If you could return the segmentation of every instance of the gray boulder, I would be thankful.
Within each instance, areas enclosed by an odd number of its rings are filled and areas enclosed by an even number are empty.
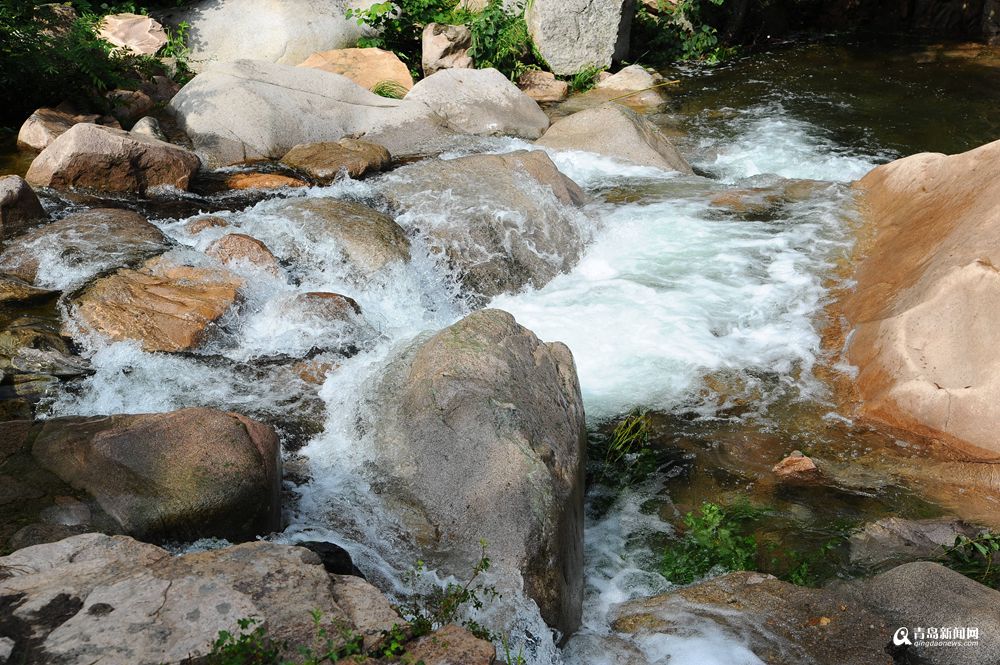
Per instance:
[[[568,635],[580,624],[582,608],[582,555],[585,434],[584,412],[572,354],[562,343],[542,343],[532,332],[517,324],[511,315],[498,310],[481,310],[428,338],[420,338],[396,352],[373,384],[368,386],[360,413],[368,413],[376,455],[374,473],[388,503],[398,509],[430,564],[446,574],[466,576],[481,557],[480,540],[485,539],[501,588],[521,588],[537,602],[546,621]]]
[[[488,299],[498,294],[516,292],[528,285],[539,288],[559,274],[572,268],[579,259],[586,241],[573,209],[585,201],[585,194],[575,183],[560,172],[543,151],[518,151],[501,155],[481,154],[450,160],[428,160],[399,168],[384,178],[381,189],[393,208],[406,215],[400,216],[409,229],[424,236],[430,246],[458,275],[468,293],[475,298]],[[441,196],[441,187],[447,187],[449,196]]]
[[[578,150],[595,153],[640,166],[647,166],[689,174],[693,173],[690,166],[677,150],[655,125],[628,108],[614,104],[606,104],[599,107],[579,112],[557,121],[536,143],[542,146],[566,150]]]
[[[34,192],[24,179],[17,175],[0,176],[0,242],[16,235],[37,223],[48,219],[48,215],[43,208]]]
[[[236,414],[198,408],[158,414],[54,418],[34,425],[27,438],[34,461],[69,485],[92,496],[125,533],[142,538],[173,538],[188,540],[208,536],[245,540],[280,528],[280,451],[277,437],[270,427]]]
[[[978,628],[978,639],[975,647],[961,647],[934,645],[931,639],[924,645],[912,645],[904,647],[908,658],[905,662],[917,662],[928,665],[976,665],[1000,662],[1000,593],[940,564],[922,561],[904,564],[856,585],[856,593],[865,605],[886,617],[893,628],[908,627],[910,640],[914,640],[914,628],[971,627]]]
[[[197,149],[213,167],[261,159],[279,159],[299,144],[337,141],[344,138],[359,138],[385,146],[394,157],[420,153],[424,147],[451,135],[443,120],[425,104],[416,101],[387,99],[371,93],[344,76],[316,69],[246,60],[217,64],[192,79],[171,101],[169,107]]]
[[[157,227],[135,212],[119,209],[91,209],[33,229],[9,243],[0,256],[0,273],[12,275],[28,283],[60,289],[81,284],[99,273],[139,262],[166,249],[170,242]]]
[[[363,31],[356,18],[346,18],[346,12],[350,7],[361,8],[373,4],[374,0],[284,0],[278,3],[271,0],[203,0],[165,14],[166,22],[175,26],[182,22],[190,24],[187,44],[191,50],[189,61],[194,71],[200,72],[213,63],[252,59],[297,66],[315,52],[355,46]]]
[[[573,75],[590,66],[606,69],[614,62],[623,58],[628,54],[632,15],[633,0],[534,0],[528,7],[525,17],[530,35],[535,45],[553,72],[559,75]]]
[[[14,662],[30,665],[81,665],[98,662],[113,665],[173,665],[203,661],[222,630],[240,635],[239,620],[253,617],[277,644],[287,640],[289,647],[283,657],[292,657],[297,646],[314,646],[315,629],[310,612],[322,611],[321,625],[329,632],[335,647],[343,644],[344,631],[366,634],[374,629],[370,617],[352,610],[364,600],[384,608],[379,617],[383,626],[391,621],[386,598],[363,580],[328,575],[317,555],[304,548],[260,542],[174,557],[163,549],[125,537],[86,533],[53,543],[30,547],[0,558],[0,620],[5,638],[11,640]],[[403,627],[406,623],[395,614],[395,623]]]
[[[422,102],[446,119],[450,127],[462,133],[484,136],[507,135],[536,140],[549,125],[548,117],[535,102],[497,70],[491,69],[443,69],[417,83],[406,96],[406,100]]]

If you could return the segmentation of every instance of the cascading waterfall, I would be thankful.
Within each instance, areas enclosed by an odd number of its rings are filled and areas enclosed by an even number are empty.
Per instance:
[[[814,320],[825,298],[824,280],[850,244],[851,195],[846,183],[871,169],[873,159],[852,155],[817,134],[812,126],[769,105],[740,111],[725,133],[710,133],[695,149],[695,165],[715,178],[678,176],[581,153],[550,153],[560,169],[595,196],[584,215],[592,241],[577,267],[538,290],[498,297],[489,305],[507,310],[542,339],[565,341],[575,354],[589,419],[595,423],[640,406],[668,412],[683,409],[711,417],[716,406],[698,397],[704,375],[722,371],[775,375],[771,390],[821,400],[823,387],[810,373],[821,349]],[[242,307],[224,322],[213,341],[194,355],[146,354],[137,344],[90,341],[85,351],[97,372],[54,397],[45,407],[51,415],[166,411],[196,404],[271,416],[282,422],[301,416],[322,420],[322,430],[303,446],[312,480],[301,488],[283,540],[327,539],[345,546],[368,575],[391,593],[404,591],[400,576],[417,557],[404,529],[370,489],[362,469],[371,451],[357,434],[357,399],[393,348],[423,332],[445,327],[467,313],[454,279],[416,238],[412,262],[361,282],[339,268],[337,247],[300,234],[280,213],[281,200],[268,200],[241,212],[221,213],[233,226],[190,236],[181,219],[156,221],[182,248],[171,250],[197,261],[211,240],[234,230],[257,237],[281,257],[295,256],[292,279],[273,278],[249,269]],[[593,665],[622,662],[603,637],[610,634],[609,611],[618,602],[667,590],[669,584],[652,570],[655,553],[635,544],[640,534],[667,531],[671,527],[643,510],[643,502],[663,487],[655,475],[646,482],[622,491],[609,511],[587,523],[585,626],[566,648],[565,662]],[[377,335],[346,361],[331,352],[317,356],[339,364],[317,393],[282,366],[259,362],[279,355],[298,357],[337,338],[339,329],[285,316],[278,305],[297,292],[321,290],[346,294],[358,301]],[[690,634],[630,645],[652,663],[757,663],[749,648],[709,627],[692,624]],[[776,217],[758,220],[723,214],[710,200],[729,189],[766,184],[774,179],[763,174],[824,180],[807,199],[784,205]],[[510,629],[514,645],[534,665],[564,661],[530,600],[513,598],[518,620]],[[376,198],[378,181],[345,181],[329,187],[302,190],[295,196]],[[494,153],[532,146],[504,139],[487,148]],[[766,410],[770,396],[765,392],[758,408]]]

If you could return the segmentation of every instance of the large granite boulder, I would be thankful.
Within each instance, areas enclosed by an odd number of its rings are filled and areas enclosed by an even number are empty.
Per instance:
[[[32,226],[48,219],[48,215],[43,208],[37,196],[24,179],[16,175],[0,176],[0,243],[21,233]]]
[[[247,60],[214,65],[193,79],[172,100],[169,107],[200,152],[213,167],[261,159],[279,159],[296,145],[352,138],[360,138],[383,145],[394,155],[418,154],[426,146],[451,135],[443,120],[425,104],[410,100],[393,100],[375,95],[344,76],[307,67],[298,67]]]
[[[88,123],[75,124],[48,145],[33,161],[25,178],[31,185],[61,189],[79,188],[103,191],[145,193],[148,188],[167,186],[185,190],[200,166],[200,161],[195,154],[176,145],[115,129]]]
[[[577,185],[559,171],[543,151],[519,151],[500,155],[480,154],[449,160],[427,160],[400,168],[385,177],[381,190],[393,208],[402,213],[401,220],[408,228],[424,236],[429,245],[458,275],[468,294],[475,299],[487,299],[499,294],[516,292],[528,285],[539,288],[560,273],[572,269],[583,251],[585,236],[578,222],[575,208],[584,202],[585,195]],[[449,195],[441,196],[442,183],[446,183]]]
[[[374,485],[399,512],[429,563],[445,574],[467,575],[481,558],[480,540],[485,540],[500,587],[522,589],[537,602],[547,623],[569,635],[581,621],[583,584],[582,573],[583,500],[586,426],[573,357],[562,343],[544,343],[500,310],[481,310],[432,336],[420,338],[397,351],[367,390],[361,409],[374,446]]]
[[[354,47],[364,30],[356,18],[347,18],[346,13],[349,8],[367,8],[375,0],[254,0],[200,0],[164,14],[167,23],[177,25],[184,21],[190,26],[187,43],[190,49],[189,64],[197,73],[214,63],[251,59],[296,66],[315,52]]]
[[[75,325],[67,325],[67,332],[78,336],[94,331],[115,341],[136,340],[147,351],[185,351],[197,347],[205,338],[211,325],[220,319],[236,301],[245,280],[229,270],[187,265],[167,257],[155,257],[137,269],[124,269],[94,282],[72,301]]]
[[[1000,354],[1000,247],[1000,145],[1000,140],[960,155],[918,154],[876,168],[857,183],[863,212],[870,230],[853,275],[856,286],[837,305],[852,330],[845,358],[858,369],[856,384],[861,399],[860,414],[865,420],[898,433],[942,442],[978,459],[1000,460]]]
[[[61,417],[30,424],[27,431],[17,423],[0,425],[5,440],[21,443],[15,446],[30,452],[33,462],[73,488],[93,498],[102,511],[112,518],[120,531],[140,538],[189,540],[210,536],[245,540],[280,529],[280,447],[272,428],[237,414],[198,408],[159,414],[121,415],[94,417]]]
[[[128,210],[96,208],[69,215],[60,220],[37,227],[9,242],[0,256],[0,272],[37,285],[62,289],[80,284],[102,272],[138,263],[167,249],[169,241],[159,229],[137,213]]]
[[[607,156],[627,163],[689,174],[693,173],[690,166],[677,150],[655,125],[629,109],[616,104],[607,104],[600,107],[579,112],[557,121],[536,143],[546,147],[567,150],[578,150]]]
[[[375,48],[345,48],[314,53],[298,65],[343,75],[367,90],[372,90],[377,84],[387,82],[398,84],[403,94],[414,86],[413,79],[407,66],[393,52]]]
[[[450,127],[462,133],[485,136],[506,135],[530,139],[537,139],[549,125],[548,117],[535,101],[528,96],[496,69],[445,69],[423,79],[406,95],[406,100],[423,102],[447,120]]]
[[[393,620],[393,614],[379,614],[379,624],[353,608],[388,604],[384,596],[361,579],[328,575],[318,556],[307,549],[265,542],[254,542],[212,551],[173,556],[161,548],[125,537],[89,533],[49,544],[27,548],[0,559],[0,620],[4,641],[11,641],[9,661],[25,665],[81,665],[99,662],[126,665],[174,665],[204,661],[222,630],[238,636],[261,626],[276,645],[289,643],[281,658],[296,658],[298,647],[317,648],[312,611],[321,611],[320,627],[328,631],[334,648],[342,646],[348,634],[366,635]],[[257,623],[244,629],[238,623],[248,617]],[[395,614],[393,623],[403,627],[407,624]]]
[[[573,75],[588,67],[595,66],[606,70],[615,61],[622,59],[628,53],[633,4],[632,0],[535,0],[529,4],[525,15],[530,36],[539,52],[554,73],[561,75]]]

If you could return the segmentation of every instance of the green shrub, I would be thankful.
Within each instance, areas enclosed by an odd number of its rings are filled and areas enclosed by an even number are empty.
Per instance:
[[[703,502],[698,515],[691,511],[683,518],[684,530],[680,539],[666,550],[661,563],[661,572],[668,580],[677,584],[689,584],[705,576],[717,568],[728,572],[746,570],[751,570],[755,567],[758,550],[756,537],[744,533],[746,525],[767,513],[763,510],[744,503],[726,508],[712,502]]]
[[[972,538],[962,535],[957,536],[953,546],[945,551],[941,561],[945,565],[985,585],[1000,590],[1000,568],[995,561],[1000,557],[1000,535],[989,531],[984,531],[977,536]]]
[[[375,3],[367,9],[351,9],[346,16],[356,18],[358,24],[366,26],[373,32],[373,36],[361,38],[357,45],[361,47],[375,47],[393,51],[406,63],[415,77],[419,77],[422,49],[421,39],[424,28],[431,23],[448,23],[460,22],[467,16],[467,12],[456,9],[459,0],[397,0]]]
[[[41,2],[18,0],[0,0],[0,87],[4,92],[6,103],[0,111],[0,125],[15,127],[36,108],[55,105],[65,101],[87,111],[106,111],[110,107],[102,93],[117,87],[135,87],[137,82],[163,70],[155,59],[127,54],[98,38],[96,30],[103,14],[122,9],[139,10],[145,7],[134,5],[95,5],[88,2],[71,3],[80,11],[80,17],[64,25],[52,10]],[[182,27],[172,34],[167,47],[172,55],[183,60],[186,28]]]
[[[478,68],[495,68],[515,82],[524,72],[535,66],[532,40],[529,35],[523,12],[518,14],[510,14],[504,8],[502,0],[491,0],[485,8],[472,16],[468,23],[472,34],[472,43],[469,53]]]
[[[701,60],[709,62],[717,62],[731,55],[733,50],[719,44],[717,30],[705,21],[704,13],[706,5],[721,6],[726,0],[679,0],[675,3],[659,0],[659,8],[654,16],[642,2],[638,3],[633,23],[632,44],[633,60],[663,64],[678,60]]]

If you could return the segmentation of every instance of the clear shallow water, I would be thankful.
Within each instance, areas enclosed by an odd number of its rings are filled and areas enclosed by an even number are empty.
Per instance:
[[[855,220],[848,183],[897,151],[866,132],[831,131],[841,112],[858,117],[855,98],[815,100],[824,82],[785,91],[774,78],[759,85],[746,71],[734,67],[693,79],[677,112],[659,119],[686,132],[680,143],[702,176],[682,177],[577,153],[552,153],[559,167],[594,196],[582,219],[591,243],[577,267],[539,290],[496,298],[490,305],[508,310],[543,339],[566,341],[576,358],[589,418],[595,427],[637,406],[668,415],[664,430],[705,445],[751,450],[753,438],[787,438],[800,447],[805,439],[788,413],[797,409],[815,418],[829,410],[825,386],[812,372],[823,361],[817,324],[837,262],[849,252]],[[328,539],[347,547],[368,575],[386,589],[403,594],[402,575],[418,557],[402,525],[371,490],[363,470],[371,449],[358,427],[370,415],[357,405],[393,347],[425,331],[441,329],[467,313],[453,280],[416,238],[412,262],[361,281],[339,267],[339,249],[324,239],[304,236],[280,214],[281,201],[264,201],[242,212],[222,213],[239,231],[259,238],[292,267],[276,278],[247,267],[244,305],[224,322],[207,347],[191,355],[146,354],[134,344],[90,341],[85,349],[97,371],[48,403],[52,415],[163,411],[196,404],[239,410],[279,423],[286,443],[299,444],[313,481],[300,489],[284,540]],[[656,573],[659,543],[673,531],[667,512],[690,509],[690,502],[746,483],[732,472],[726,481],[685,481],[696,487],[685,495],[667,471],[626,489],[591,488],[586,535],[587,594],[584,627],[563,652],[557,649],[529,600],[515,597],[494,612],[506,626],[531,663],[604,664],[637,649],[649,663],[759,663],[741,640],[707,624],[692,624],[688,633],[621,646],[609,644],[609,614],[616,603],[666,590],[670,585]],[[280,304],[296,293],[320,290],[340,292],[357,299],[376,333],[354,357],[345,360],[329,349],[340,330],[284,316]],[[780,182],[777,177],[822,180],[806,194],[754,212],[718,204],[719,195]],[[210,241],[233,228],[189,236],[177,218],[157,222],[183,247],[177,251],[197,262]],[[377,203],[378,180],[300,191],[295,196],[352,198]],[[319,388],[308,383],[281,357],[302,358],[339,365]],[[520,141],[496,141],[494,151],[528,147]],[[447,220],[449,207],[418,213]],[[733,403],[748,404],[734,417]]]

